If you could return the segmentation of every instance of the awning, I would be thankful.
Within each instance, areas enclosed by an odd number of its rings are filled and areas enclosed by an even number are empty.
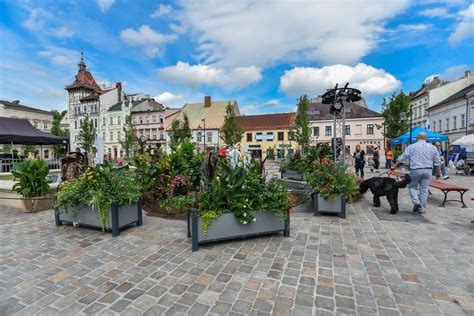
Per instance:
[[[39,145],[62,144],[68,142],[68,138],[58,137],[42,131],[36,128],[26,120],[13,118],[0,117],[0,144],[9,144],[34,145]]]
[[[418,133],[422,132],[426,134],[427,136],[427,141],[430,142],[439,142],[448,141],[448,136],[443,134],[439,134],[422,128],[420,127],[414,127],[416,128],[412,128],[412,141],[411,143],[415,143]],[[397,145],[406,143],[410,143],[410,130],[404,134],[395,138],[391,139],[390,142],[391,145]]]

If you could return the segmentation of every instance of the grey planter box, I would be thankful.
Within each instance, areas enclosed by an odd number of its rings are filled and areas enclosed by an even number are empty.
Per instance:
[[[135,224],[140,227],[143,223],[142,218],[142,202],[140,201],[133,204],[122,206],[118,206],[114,204],[112,206],[109,210],[107,227],[108,226],[111,230],[113,238],[120,234],[120,230],[131,225]],[[80,226],[102,229],[100,224],[98,210],[93,210],[87,206],[77,207],[77,218],[73,215],[74,211],[70,209],[60,208],[55,210],[56,227],[62,224],[71,224],[74,222],[78,222]]]
[[[300,181],[305,181],[305,179],[304,175],[299,172],[295,170],[287,170],[281,172],[281,176],[282,180],[283,178]]]
[[[290,224],[289,213],[285,220],[269,211],[265,211],[253,212],[257,221],[245,225],[236,221],[234,214],[230,213],[223,214],[218,218],[212,221],[212,223],[208,228],[207,234],[204,235],[202,228],[202,220],[198,215],[198,209],[192,209],[188,214],[188,237],[192,238],[192,252],[197,251],[200,245],[206,243],[261,235],[282,232],[285,237],[289,237],[290,233]]]
[[[331,199],[327,200],[322,197],[317,191],[312,194],[313,210],[314,216],[318,216],[322,213],[328,213],[339,214],[339,218],[346,218],[346,199],[344,195],[337,196],[335,199]]]

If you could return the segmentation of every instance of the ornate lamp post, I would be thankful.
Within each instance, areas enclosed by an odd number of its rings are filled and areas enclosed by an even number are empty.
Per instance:
[[[338,84],[336,84],[335,88],[329,90],[322,95],[322,103],[330,105],[330,112],[333,116],[334,135],[333,141],[334,161],[344,163],[345,159],[345,115],[344,102],[355,102],[361,100],[361,93],[359,90],[352,88],[348,88],[349,83],[347,83],[343,88],[338,88]]]

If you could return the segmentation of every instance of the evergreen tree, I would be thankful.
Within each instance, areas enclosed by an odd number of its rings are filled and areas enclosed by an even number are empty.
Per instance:
[[[125,118],[125,123],[123,127],[123,134],[124,134],[122,138],[119,142],[123,149],[125,153],[125,158],[129,158],[132,153],[137,149],[139,143],[139,139],[138,138],[135,134],[132,117],[133,116],[129,115]]]
[[[93,145],[94,144],[96,137],[96,130],[93,124],[93,121],[86,115],[79,132],[78,143],[82,151],[84,151],[91,155],[92,151]]]
[[[221,137],[223,141],[227,146],[231,147],[241,141],[244,133],[244,129],[238,125],[235,118],[236,116],[235,112],[235,108],[229,102],[226,108],[226,114],[224,119],[224,123],[222,131],[222,135]]]
[[[182,141],[186,138],[191,139],[192,135],[191,129],[190,128],[189,119],[186,113],[184,113],[183,117],[183,121],[180,128],[181,129],[180,134],[180,141]]]
[[[69,130],[67,129],[61,129],[59,125],[64,116],[65,116],[67,112],[68,111],[64,110],[60,112],[56,110],[52,110],[53,115],[53,119],[51,131],[51,134],[57,136],[67,138],[69,138]],[[55,156],[58,157],[59,155],[63,155],[66,153],[67,149],[61,144],[55,144],[53,145],[52,145]]]
[[[174,119],[172,122],[171,127],[168,133],[170,140],[170,147],[172,151],[173,151],[180,142],[181,140],[181,121],[178,119]]]
[[[409,102],[409,96],[405,95],[403,91],[401,91],[397,94],[395,91],[389,98],[388,101],[384,98],[382,105],[382,115],[385,121],[381,124],[376,124],[377,129],[383,129],[383,135],[388,139],[396,137],[406,132],[409,128],[410,109]],[[400,113],[405,112],[408,119],[402,120],[400,118]]]
[[[294,131],[290,134],[291,140],[295,141],[301,146],[303,153],[307,150],[310,144],[311,136],[311,130],[309,117],[308,113],[309,107],[309,97],[306,95],[304,95],[299,97],[298,101],[296,117],[294,121]]]

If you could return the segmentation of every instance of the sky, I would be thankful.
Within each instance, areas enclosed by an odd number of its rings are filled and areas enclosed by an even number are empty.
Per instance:
[[[426,78],[436,74],[447,81],[462,77],[465,70],[474,68],[474,4],[472,0],[357,0],[238,0],[162,1],[140,0],[0,0],[0,100],[19,100],[23,104],[45,109],[66,109],[67,94],[63,87],[74,80],[82,48],[85,62],[97,81],[101,83],[121,81],[126,93],[144,92],[167,106],[178,107],[186,103],[201,102],[206,94],[214,100],[237,99],[241,112],[246,115],[295,111],[298,95],[307,94],[313,98],[339,83],[360,89],[370,108],[380,111],[383,98],[401,90],[408,92],[418,89]]]

